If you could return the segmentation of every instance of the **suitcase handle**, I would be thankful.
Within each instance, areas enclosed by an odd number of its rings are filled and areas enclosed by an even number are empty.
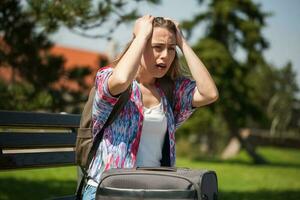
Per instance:
[[[163,171],[176,172],[177,170],[177,168],[175,167],[136,167],[136,170],[140,170],[151,171]]]

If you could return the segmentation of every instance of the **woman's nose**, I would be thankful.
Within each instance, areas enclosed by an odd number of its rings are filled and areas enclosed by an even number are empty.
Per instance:
[[[169,49],[165,48],[161,51],[161,57],[165,58],[166,57],[168,56],[168,50]]]

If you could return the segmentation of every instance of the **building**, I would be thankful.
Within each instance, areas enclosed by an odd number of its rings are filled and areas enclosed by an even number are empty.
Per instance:
[[[65,59],[65,66],[64,66],[66,70],[69,70],[79,66],[89,66],[89,68],[91,72],[91,74],[86,77],[85,78],[85,82],[88,86],[92,86],[94,84],[94,80],[96,73],[100,67],[107,63],[108,59],[107,55],[104,54],[91,51],[73,48],[61,46],[60,45],[56,45],[51,49],[51,53],[54,55],[60,55],[64,57]],[[75,91],[79,89],[80,87],[77,82],[68,79],[68,77],[62,77],[59,81],[56,86],[60,87],[63,86],[67,88]]]
[[[70,70],[77,67],[88,67],[92,73],[84,78],[84,83],[89,86],[93,86],[94,82],[95,75],[98,69],[102,66],[108,61],[108,57],[106,54],[80,49],[62,46],[60,45],[54,45],[50,51],[51,54],[64,57],[65,61],[64,68],[66,70]],[[60,78],[59,82],[54,83],[54,87],[58,88],[63,87],[67,88],[68,90],[77,91],[80,89],[79,83],[73,80],[69,79],[67,75]],[[7,82],[11,82],[15,80],[21,81],[19,76],[9,67],[0,67],[0,73],[1,79]]]

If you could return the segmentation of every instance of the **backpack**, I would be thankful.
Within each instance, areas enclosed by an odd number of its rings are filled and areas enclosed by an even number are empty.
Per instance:
[[[84,107],[81,117],[80,124],[77,134],[75,152],[76,157],[75,159],[77,164],[81,167],[83,171],[86,171],[88,168],[92,158],[98,147],[102,139],[103,132],[107,126],[111,124],[117,116],[121,109],[129,99],[131,88],[130,86],[126,91],[122,93],[118,101],[114,107],[111,113],[103,127],[97,135],[95,139],[93,139],[92,126],[92,110],[93,102],[95,95],[96,91],[95,90],[95,86],[93,86],[89,94],[89,98]]]
[[[131,84],[127,90],[122,93],[103,127],[97,135],[95,139],[93,139],[92,126],[92,113],[93,101],[96,93],[94,85],[89,94],[88,100],[86,102],[81,116],[79,128],[77,132],[75,152],[75,160],[76,164],[80,166],[83,175],[79,184],[77,188],[77,199],[81,199],[81,192],[83,188],[85,182],[87,178],[87,171],[90,163],[97,150],[98,147],[102,139],[103,132],[116,118],[122,109],[128,101],[130,97],[131,91]],[[158,83],[165,94],[170,104],[173,106],[173,94],[174,82],[171,78],[167,77],[162,78],[158,79]],[[169,143],[165,140],[165,144]],[[164,152],[167,148],[163,148]],[[164,165],[169,165],[167,164],[161,164]]]

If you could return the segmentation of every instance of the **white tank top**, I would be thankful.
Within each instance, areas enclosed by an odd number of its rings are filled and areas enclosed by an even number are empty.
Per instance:
[[[167,119],[165,114],[163,110],[163,105],[161,100],[160,104],[153,107],[149,108],[144,107],[143,110],[144,114],[144,118],[141,137],[137,157],[137,167],[160,167],[160,161],[162,157],[162,150],[165,136],[167,129]]]

